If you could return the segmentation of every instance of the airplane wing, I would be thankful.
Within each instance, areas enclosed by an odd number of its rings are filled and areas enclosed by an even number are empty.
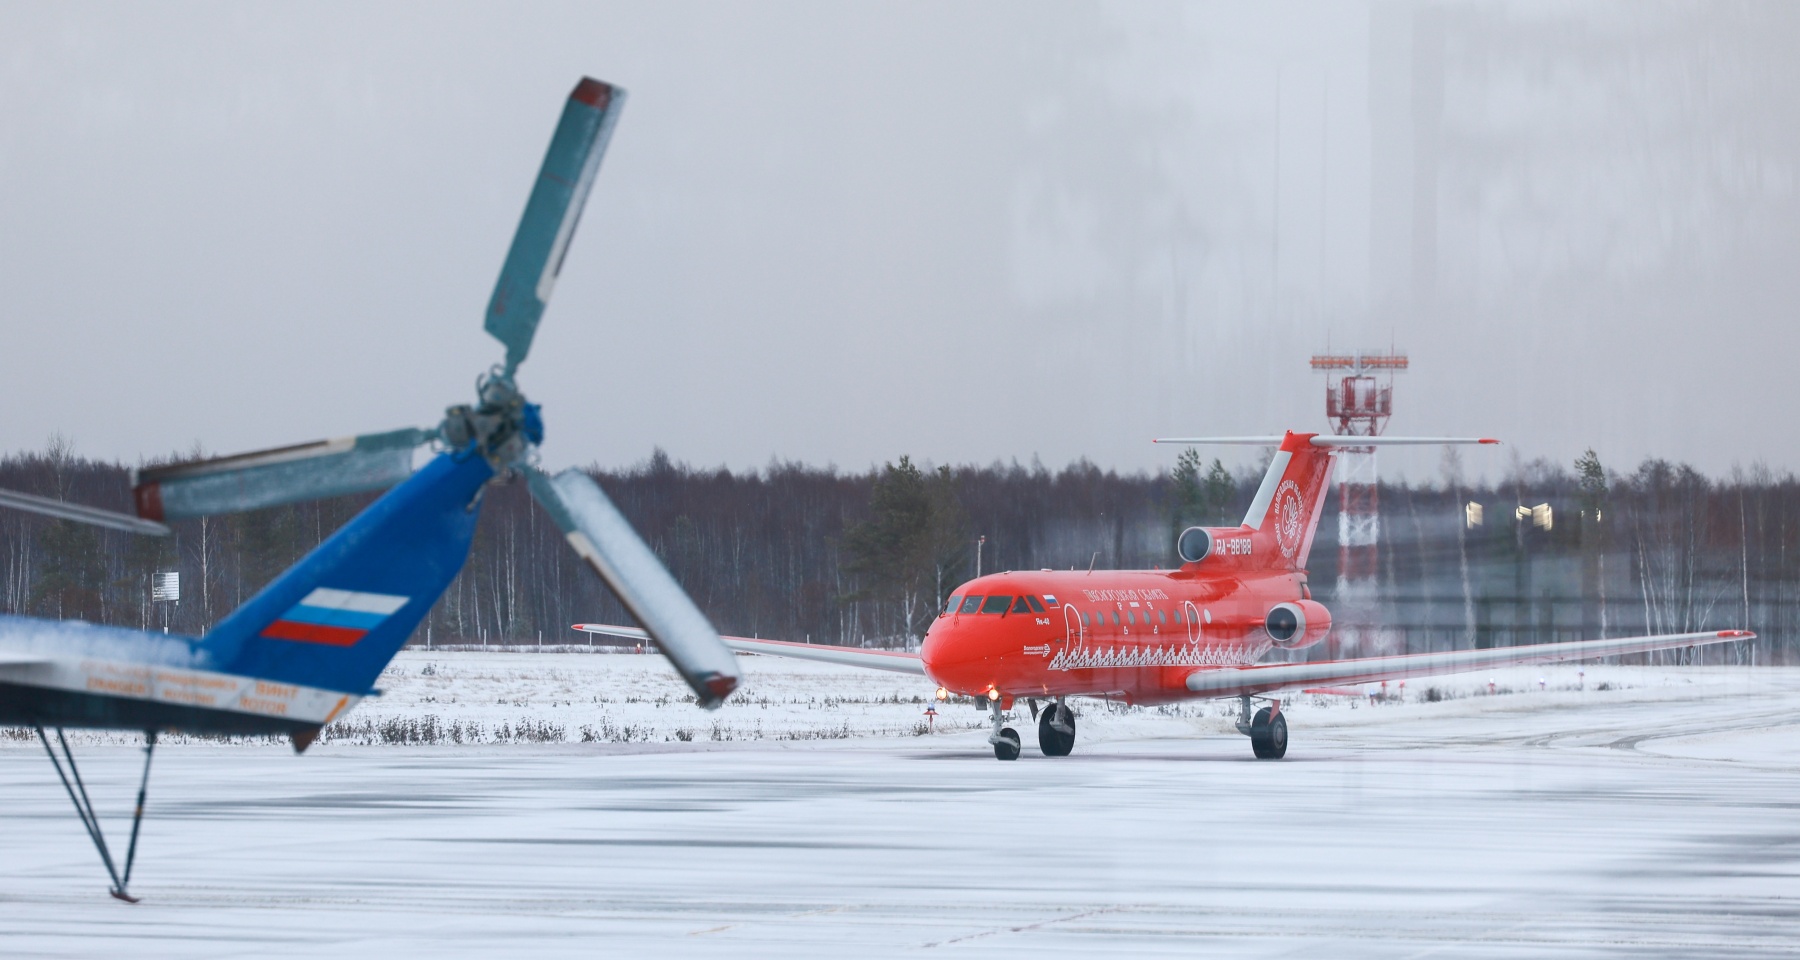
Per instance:
[[[1193,693],[1221,697],[1253,695],[1306,686],[1348,684],[1480,671],[1491,668],[1587,659],[1750,639],[1756,635],[1750,631],[1726,630],[1682,634],[1606,639],[1304,663],[1286,663],[1202,670],[1187,677],[1186,688]]]
[[[722,636],[725,645],[734,651],[761,654],[922,676],[925,672],[918,654],[905,652],[727,636]],[[575,624],[573,629],[584,632],[643,641],[648,641],[648,636],[642,629],[602,624]]]

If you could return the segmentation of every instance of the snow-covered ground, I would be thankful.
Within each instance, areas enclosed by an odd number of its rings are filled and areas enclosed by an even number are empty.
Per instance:
[[[688,956],[841,956],[848,954],[1459,956],[1765,956],[1800,950],[1800,670],[1597,667],[1518,670],[1469,677],[1410,684],[1403,703],[1304,695],[1288,703],[1293,742],[1286,762],[1256,763],[1219,703],[1140,711],[1085,704],[1075,756],[1046,760],[1030,745],[1017,763],[994,762],[972,706],[943,707],[934,736],[915,735],[930,693],[925,681],[754,657],[735,702],[712,715],[681,702],[679,682],[652,656],[409,652],[344,729],[300,758],[277,744],[173,743],[159,750],[135,889],[146,901],[132,908],[105,898],[100,868],[37,744],[0,739],[0,954],[7,956]],[[77,749],[103,811],[127,812],[141,752],[87,738]]]

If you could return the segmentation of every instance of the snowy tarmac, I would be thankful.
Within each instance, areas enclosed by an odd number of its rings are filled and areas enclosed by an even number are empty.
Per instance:
[[[142,905],[117,904],[39,746],[15,741],[0,746],[0,954],[10,957],[892,956],[1708,957],[1794,955],[1800,937],[1800,671],[1666,668],[1597,692],[1591,667],[1582,691],[1533,691],[1385,707],[1294,703],[1289,759],[1258,763],[1221,717],[1087,712],[1074,757],[1046,760],[1031,745],[1018,763],[995,762],[979,731],[839,739],[390,745],[323,744],[301,758],[276,745],[174,744],[159,750],[134,888]],[[141,752],[93,743],[76,749],[103,813],[126,812]],[[596,670],[618,671],[626,658],[593,657]],[[917,714],[912,705],[891,704],[896,726]],[[400,688],[385,708],[410,709]],[[121,848],[124,820],[106,823]],[[532,709],[522,693],[506,708]]]

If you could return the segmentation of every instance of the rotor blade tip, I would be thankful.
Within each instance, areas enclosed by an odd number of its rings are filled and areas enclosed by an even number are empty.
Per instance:
[[[599,110],[604,110],[610,102],[614,88],[610,85],[589,77],[583,77],[571,94],[569,98]]]
[[[165,519],[159,483],[153,481],[136,487],[133,491],[134,503],[138,516],[142,519],[161,522]]]
[[[715,674],[702,681],[702,685],[714,698],[713,703],[721,703],[730,696],[738,684],[738,677],[721,674]]]

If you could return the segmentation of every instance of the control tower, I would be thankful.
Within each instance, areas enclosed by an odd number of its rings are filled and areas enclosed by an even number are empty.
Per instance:
[[[1339,489],[1339,562],[1336,595],[1345,615],[1341,644],[1366,645],[1358,641],[1372,640],[1360,626],[1373,623],[1379,561],[1380,525],[1375,447],[1341,447],[1336,466]],[[1311,369],[1326,374],[1326,413],[1334,434],[1349,436],[1379,436],[1392,416],[1392,376],[1409,368],[1407,355],[1390,351],[1313,355]]]

